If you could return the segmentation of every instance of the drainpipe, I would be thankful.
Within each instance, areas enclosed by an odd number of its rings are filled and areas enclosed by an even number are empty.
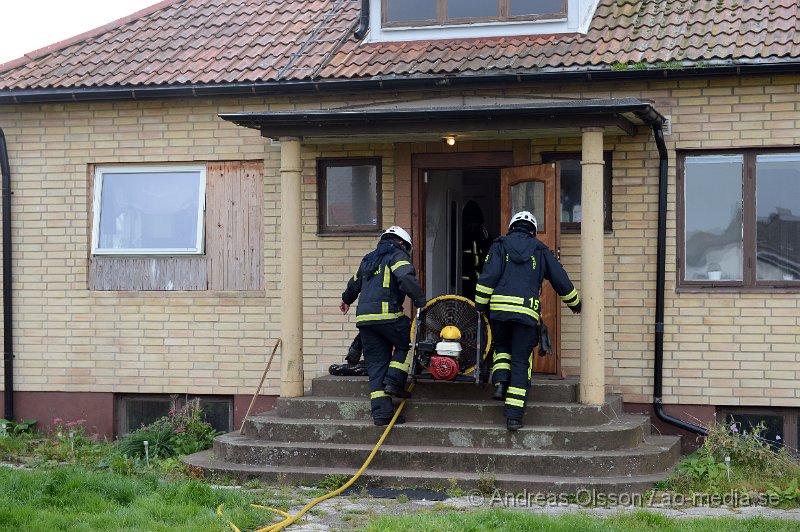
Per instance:
[[[369,4],[370,0],[362,0],[361,11],[359,22],[359,26],[356,30],[354,34],[356,38],[360,40],[363,39],[367,32],[369,27],[369,23],[370,9]]]
[[[660,420],[696,434],[703,436],[707,435],[706,429],[688,422],[672,417],[664,411],[662,400],[663,354],[665,273],[666,269],[666,231],[668,172],[668,154],[660,121],[655,121],[652,126],[657,148],[659,152],[659,199],[657,245],[657,276],[656,299],[654,370],[653,406],[656,415]]]
[[[12,290],[11,203],[10,171],[8,154],[4,132],[0,127],[0,170],[2,174],[2,199],[3,281],[4,347],[4,419],[11,421],[14,419],[13,398],[13,358],[12,301]]]

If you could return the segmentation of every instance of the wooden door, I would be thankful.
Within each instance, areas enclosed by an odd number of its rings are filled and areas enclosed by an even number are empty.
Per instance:
[[[560,230],[558,173],[557,163],[513,167],[501,169],[501,223],[504,234],[512,215],[522,210],[527,210],[533,213],[537,220],[537,238],[550,248],[555,254],[559,247],[559,228]],[[549,283],[545,281],[541,289],[540,306],[542,317],[549,330],[556,356],[534,356],[534,372],[539,373],[555,374],[560,372],[560,299]]]

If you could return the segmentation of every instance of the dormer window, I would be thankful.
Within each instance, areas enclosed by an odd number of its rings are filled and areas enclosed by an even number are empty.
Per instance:
[[[382,26],[387,28],[396,27],[413,27],[422,26],[467,24],[491,22],[563,19],[567,17],[567,0],[382,0]]]

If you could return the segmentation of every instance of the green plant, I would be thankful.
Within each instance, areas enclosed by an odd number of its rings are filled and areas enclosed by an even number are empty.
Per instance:
[[[713,456],[707,456],[700,454],[694,454],[682,462],[677,468],[678,472],[686,474],[689,478],[691,486],[705,486],[709,485],[713,486],[717,485],[726,478],[727,468],[725,463],[718,463]]]
[[[493,463],[489,463],[484,468],[484,470],[479,472],[479,476],[476,488],[481,494],[488,495],[493,494],[496,488],[496,475],[494,471]]]
[[[202,419],[202,411],[199,406],[199,400],[192,400],[180,409],[173,408],[168,415],[125,436],[115,446],[115,452],[122,455],[139,458],[146,458],[145,442],[148,442],[149,459],[164,458],[189,455],[210,448],[215,437],[221,433],[217,431]]]
[[[16,436],[24,434],[29,434],[33,433],[33,428],[37,421],[35,420],[24,420],[16,422],[3,419],[0,419],[0,437]]]
[[[794,478],[787,487],[783,488],[771,483],[770,488],[767,492],[767,495],[779,505],[785,503],[790,502],[795,503],[800,501],[800,488],[798,485],[799,481],[798,478]]]
[[[325,489],[329,491],[333,491],[341,487],[348,481],[350,477],[346,475],[340,474],[329,474],[324,477],[317,485],[321,488]]]

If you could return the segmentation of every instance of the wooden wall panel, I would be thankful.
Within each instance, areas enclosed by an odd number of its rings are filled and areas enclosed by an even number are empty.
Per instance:
[[[89,276],[90,290],[156,291],[177,290],[206,290],[208,285],[206,271],[206,258],[201,256],[195,257],[93,257],[90,262],[90,272]]]

